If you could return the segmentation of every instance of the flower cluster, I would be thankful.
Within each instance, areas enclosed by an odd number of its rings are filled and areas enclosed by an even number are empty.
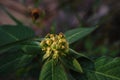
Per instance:
[[[63,33],[59,33],[58,35],[54,34],[47,34],[47,36],[41,41],[40,45],[42,49],[45,53],[43,57],[43,59],[45,59],[49,57],[52,57],[52,59],[58,59],[60,55],[61,56],[65,56],[66,54],[67,52],[68,54],[69,49],[69,45],[66,39],[65,40],[65,35],[64,37]]]

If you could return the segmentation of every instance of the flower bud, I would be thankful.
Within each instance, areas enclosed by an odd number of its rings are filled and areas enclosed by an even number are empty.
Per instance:
[[[41,41],[40,45],[42,49],[45,53],[46,54],[42,57],[45,59],[51,56],[52,56],[53,59],[56,59],[60,56],[65,56],[66,54],[67,52],[68,54],[69,49],[69,45],[66,39],[65,40],[65,35],[64,37],[63,33],[59,33],[58,35],[53,34],[49,34],[42,40],[44,41]]]
[[[59,53],[58,51],[54,51],[53,58],[53,59],[57,59],[59,56],[58,52]]]

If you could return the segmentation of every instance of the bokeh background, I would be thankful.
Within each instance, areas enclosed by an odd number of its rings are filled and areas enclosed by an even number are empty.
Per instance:
[[[26,25],[34,30],[37,36],[43,37],[44,36],[48,33],[55,32],[53,33],[65,32],[65,31],[79,27],[91,27],[98,26],[98,28],[91,34],[90,34],[86,37],[72,44],[74,45],[70,46],[79,52],[81,52],[93,58],[93,59],[104,55],[105,56],[109,56],[113,57],[120,56],[120,0],[0,0],[0,10],[0,25],[8,24],[11,25],[15,25],[15,23],[8,15],[3,9],[4,7],[10,13],[17,19]],[[34,22],[32,17],[30,14],[31,11],[36,8],[39,9],[39,17]],[[28,76],[26,75],[28,74],[24,75],[28,77],[24,80],[36,80],[36,78],[35,74],[39,74],[37,72],[32,74],[34,76]],[[4,77],[0,77],[0,80],[15,80],[13,74],[10,74],[8,78],[7,76],[7,79]],[[44,16],[41,16],[41,15],[44,11]],[[22,80],[24,79],[19,79]]]

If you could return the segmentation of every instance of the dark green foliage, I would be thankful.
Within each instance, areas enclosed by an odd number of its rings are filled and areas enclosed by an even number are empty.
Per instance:
[[[33,39],[34,33],[32,30],[25,26],[10,25],[3,25],[1,26],[0,27],[0,38],[1,36],[0,41],[0,53],[2,53],[8,50],[14,46],[22,43],[31,39],[32,37]]]
[[[91,60],[90,58],[85,55],[74,50],[70,48],[69,49],[69,53],[65,55],[67,56],[61,57],[60,56],[57,60],[47,58],[49,59],[42,61],[42,58],[44,54],[41,49],[40,46],[40,40],[41,42],[42,38],[36,38],[33,31],[27,27],[22,25],[4,25],[0,26],[0,70],[0,75],[4,75],[8,74],[12,72],[15,73],[15,71],[17,75],[21,75],[28,72],[29,73],[34,73],[34,69],[37,73],[40,72],[39,79],[40,80],[120,80],[120,73],[119,75],[120,69],[119,70],[120,63],[120,58],[114,58],[116,59],[106,57],[102,57],[95,60]],[[84,37],[97,28],[95,27],[91,27],[93,28],[80,28],[72,30],[66,32],[65,35],[70,45],[74,42],[77,41],[83,37]],[[91,50],[90,46],[86,45],[88,50]],[[36,68],[40,71],[38,71],[35,69]],[[25,75],[30,75],[28,74],[27,74]]]
[[[77,72],[78,72],[82,73],[83,71],[81,66],[77,60],[76,59],[69,56],[61,59],[63,64],[67,67],[65,68],[68,68]]]
[[[26,55],[26,57],[22,50],[22,46],[23,42],[24,42],[30,39],[34,36],[34,32],[32,30],[25,26],[11,25],[3,25],[1,26],[0,27],[0,38],[1,36],[0,41],[0,72],[3,72],[1,73],[5,72],[10,73],[11,71],[14,72],[12,71],[19,69],[17,68],[24,67],[26,63],[27,64],[28,64],[30,60],[31,57],[31,59],[33,58],[29,55]]]
[[[46,61],[44,65],[43,66],[39,79],[40,80],[68,80],[67,77],[67,76],[62,65],[59,63],[55,63],[54,60],[49,60],[51,61]]]
[[[67,39],[70,44],[84,37],[90,33],[97,28],[95,27],[91,27],[93,28],[77,28],[66,32],[65,35]]]
[[[41,52],[41,51],[40,47],[39,42],[36,42],[32,41],[34,42],[30,41],[28,42],[27,42],[23,44],[22,45],[22,49],[26,54],[37,55],[35,54],[40,54]],[[42,54],[41,53],[41,55],[42,55]]]
[[[120,63],[119,65],[120,61],[120,58],[115,58],[101,57],[102,58],[97,58],[99,59],[95,60],[95,64],[94,62],[86,61],[88,60],[81,58],[83,59],[79,59],[79,61],[80,61],[83,68],[84,74],[81,74],[77,76],[78,75],[73,75],[75,76],[77,80],[120,80],[120,76],[119,72],[120,68],[119,70]]]
[[[120,70],[119,68],[120,66],[120,58],[112,58],[106,57],[102,57],[100,58],[95,61],[95,65],[96,69],[95,73],[98,77],[98,80],[100,76],[100,80],[107,80],[105,79],[114,80],[120,80],[120,72],[119,74]]]
[[[0,27],[0,38],[1,36],[0,41],[0,47],[8,44],[12,44],[12,43],[27,39],[32,38],[34,36],[34,32],[32,30],[25,26],[21,26],[17,25],[18,26],[14,25],[3,25],[1,26]]]

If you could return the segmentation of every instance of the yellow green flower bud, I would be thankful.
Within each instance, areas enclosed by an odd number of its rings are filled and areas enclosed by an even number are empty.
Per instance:
[[[49,51],[46,51],[46,54],[44,54],[43,59],[45,59],[49,57],[50,55]]]
[[[61,49],[65,49],[65,46],[61,46]]]
[[[59,56],[58,52],[59,54],[59,51],[54,51],[53,58],[53,59],[57,59]]]
[[[64,34],[62,33],[57,34],[59,35],[53,34],[47,34],[47,36],[41,41],[40,45],[42,49],[45,53],[46,54],[42,57],[45,59],[51,56],[52,56],[53,59],[56,59],[61,56],[65,56],[67,52],[68,54],[69,50],[69,45],[66,39],[65,38]]]
[[[40,46],[43,47],[44,47],[45,43],[44,39],[42,42],[41,40]]]
[[[59,36],[60,38],[64,38],[65,37],[63,33],[59,33]]]
[[[48,40],[46,40],[46,43],[49,47],[52,43],[52,40],[50,39]]]
[[[50,34],[50,38],[53,38],[55,35],[54,34]]]
[[[48,33],[45,38],[50,38],[50,33]]]

